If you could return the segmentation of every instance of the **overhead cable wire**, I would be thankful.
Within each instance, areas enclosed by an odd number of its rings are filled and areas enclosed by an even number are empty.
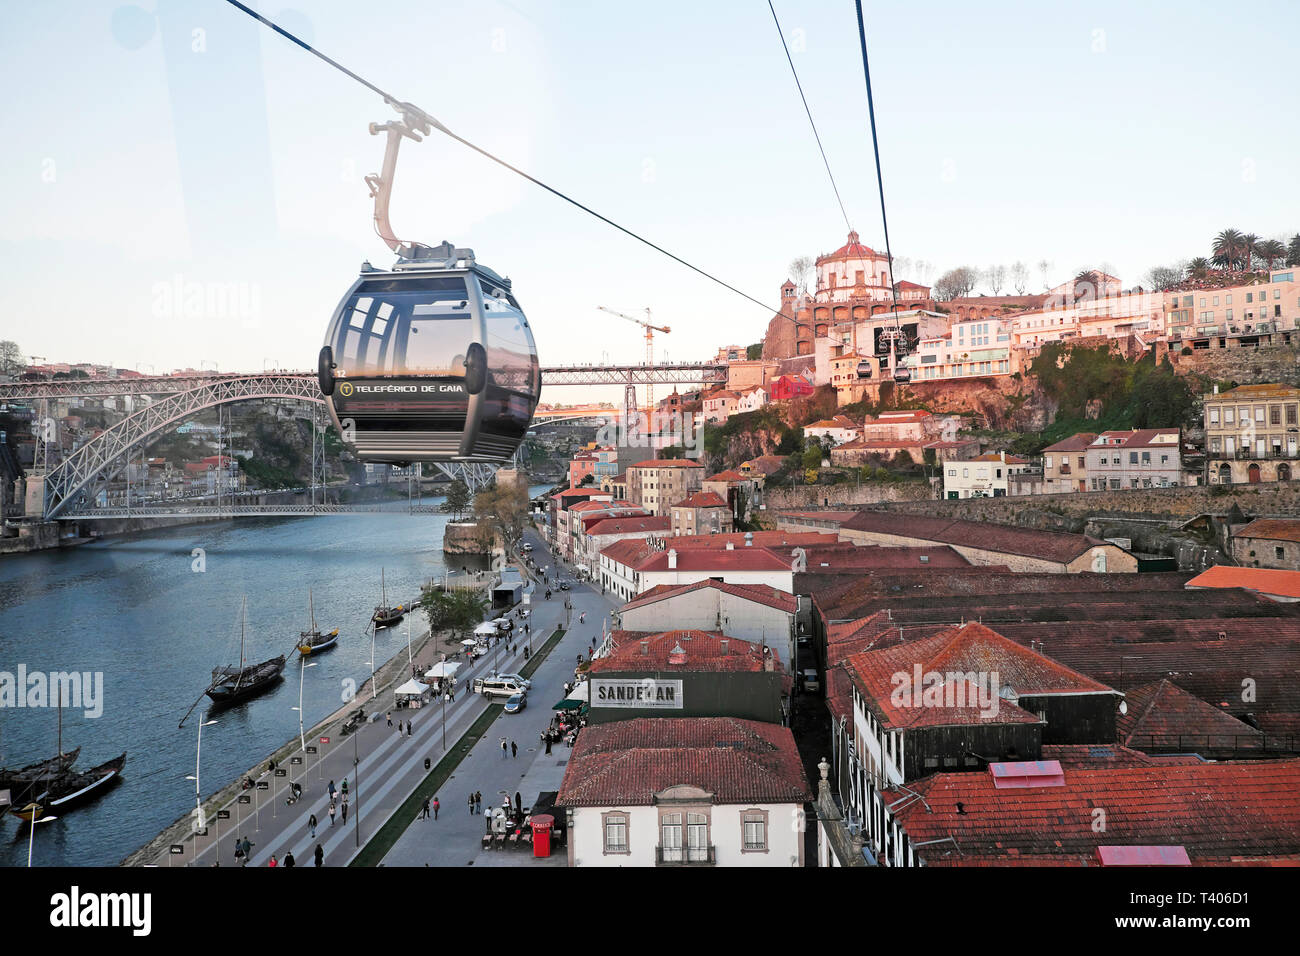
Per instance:
[[[780,313],[780,308],[776,309],[637,233],[592,209],[558,189],[549,185],[456,133],[416,106],[400,100],[310,45],[295,35],[238,0],[226,0],[230,4],[378,95],[388,104],[400,110],[415,114],[449,137],[506,169],[527,180],[630,237],[765,310]]]
[[[830,166],[828,159],[796,69],[778,17],[773,4],[772,0],[768,0],[769,6],[802,102],[837,201],[849,233],[853,231],[852,226]]]
[[[879,146],[874,109],[874,102],[870,75],[862,5],[861,0],[855,0],[861,51],[867,94],[870,125],[880,200],[883,232],[889,269],[891,293],[893,304],[895,326],[899,327],[898,316],[898,307],[894,266],[890,244]]]

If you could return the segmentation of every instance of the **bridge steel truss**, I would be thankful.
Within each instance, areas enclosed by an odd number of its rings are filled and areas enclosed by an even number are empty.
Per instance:
[[[299,371],[237,374],[219,374],[172,376],[147,376],[120,378],[84,378],[56,379],[28,382],[0,383],[0,401],[22,402],[92,397],[111,397],[133,395],[157,397],[223,383],[259,379],[274,381],[293,379],[316,382],[315,373]],[[572,365],[548,367],[541,370],[544,386],[646,385],[715,384],[725,382],[727,366],[723,363],[664,362],[651,365]]]

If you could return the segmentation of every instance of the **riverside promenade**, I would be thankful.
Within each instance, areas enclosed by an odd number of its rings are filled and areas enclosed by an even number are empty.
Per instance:
[[[229,818],[219,819],[217,808],[206,804],[207,833],[178,842],[179,854],[164,845],[147,866],[240,866],[234,855],[236,840],[246,837],[254,845],[245,865],[264,866],[292,851],[297,866],[313,866],[316,845],[322,846],[325,866],[347,866],[428,776],[425,761],[433,768],[449,753],[462,760],[442,793],[439,825],[454,819],[456,811],[468,818],[467,797],[471,790],[482,791],[485,811],[502,800],[497,790],[522,791],[522,768],[538,753],[540,732],[550,718],[550,705],[563,696],[563,682],[572,679],[577,656],[599,640],[602,620],[611,606],[596,591],[575,583],[571,592],[556,591],[548,602],[539,586],[530,599],[531,646],[535,652],[571,617],[572,625],[537,668],[528,707],[522,714],[504,715],[501,701],[486,699],[469,691],[474,678],[493,671],[518,672],[524,667],[524,641],[518,623],[512,639],[516,653],[508,654],[506,640],[493,647],[485,657],[460,667],[454,703],[436,699],[420,709],[393,710],[391,685],[372,698],[364,691],[347,708],[364,707],[368,720],[351,735],[342,735],[339,715],[305,740],[315,755],[294,747],[278,766],[281,775],[255,774],[256,787],[221,805]],[[391,865],[464,865],[479,849],[483,817],[473,817],[473,835],[444,832],[432,848],[413,849],[410,825],[430,822],[412,819],[384,863]],[[328,812],[330,780],[340,793],[346,778],[349,792],[348,819],[344,824],[340,799],[333,827]],[[438,660],[444,648],[427,641],[415,661],[421,674]],[[498,716],[478,737],[466,735],[490,709]],[[539,564],[550,559],[541,537],[531,530],[526,537],[537,547]],[[500,736],[516,741],[519,757],[501,757]],[[302,784],[303,797],[291,806],[285,803],[291,782]],[[413,732],[398,735],[397,724],[410,720]],[[308,821],[313,813],[318,820],[315,839],[310,836]],[[481,769],[488,757],[497,761],[491,776]],[[563,760],[568,748],[561,746],[549,760]],[[566,594],[572,597],[572,612],[563,607]],[[588,612],[586,624],[577,624],[582,611]],[[393,726],[389,728],[385,715],[391,711]],[[558,780],[541,789],[558,789]],[[505,780],[508,763],[514,778]]]

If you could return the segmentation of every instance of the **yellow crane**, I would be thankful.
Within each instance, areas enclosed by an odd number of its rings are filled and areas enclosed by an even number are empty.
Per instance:
[[[642,320],[630,315],[599,305],[600,310],[634,323],[645,328],[646,351],[646,365],[653,365],[653,335],[656,330],[666,334],[671,332],[670,327],[653,325],[650,321],[652,317],[650,307],[645,309],[646,319]],[[646,402],[653,413],[653,387],[650,383],[646,385]]]

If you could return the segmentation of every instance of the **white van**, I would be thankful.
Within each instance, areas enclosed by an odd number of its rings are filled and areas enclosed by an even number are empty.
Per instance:
[[[473,681],[472,688],[473,692],[492,697],[507,697],[526,692],[527,687],[517,679],[512,677],[489,676],[477,678]]]

